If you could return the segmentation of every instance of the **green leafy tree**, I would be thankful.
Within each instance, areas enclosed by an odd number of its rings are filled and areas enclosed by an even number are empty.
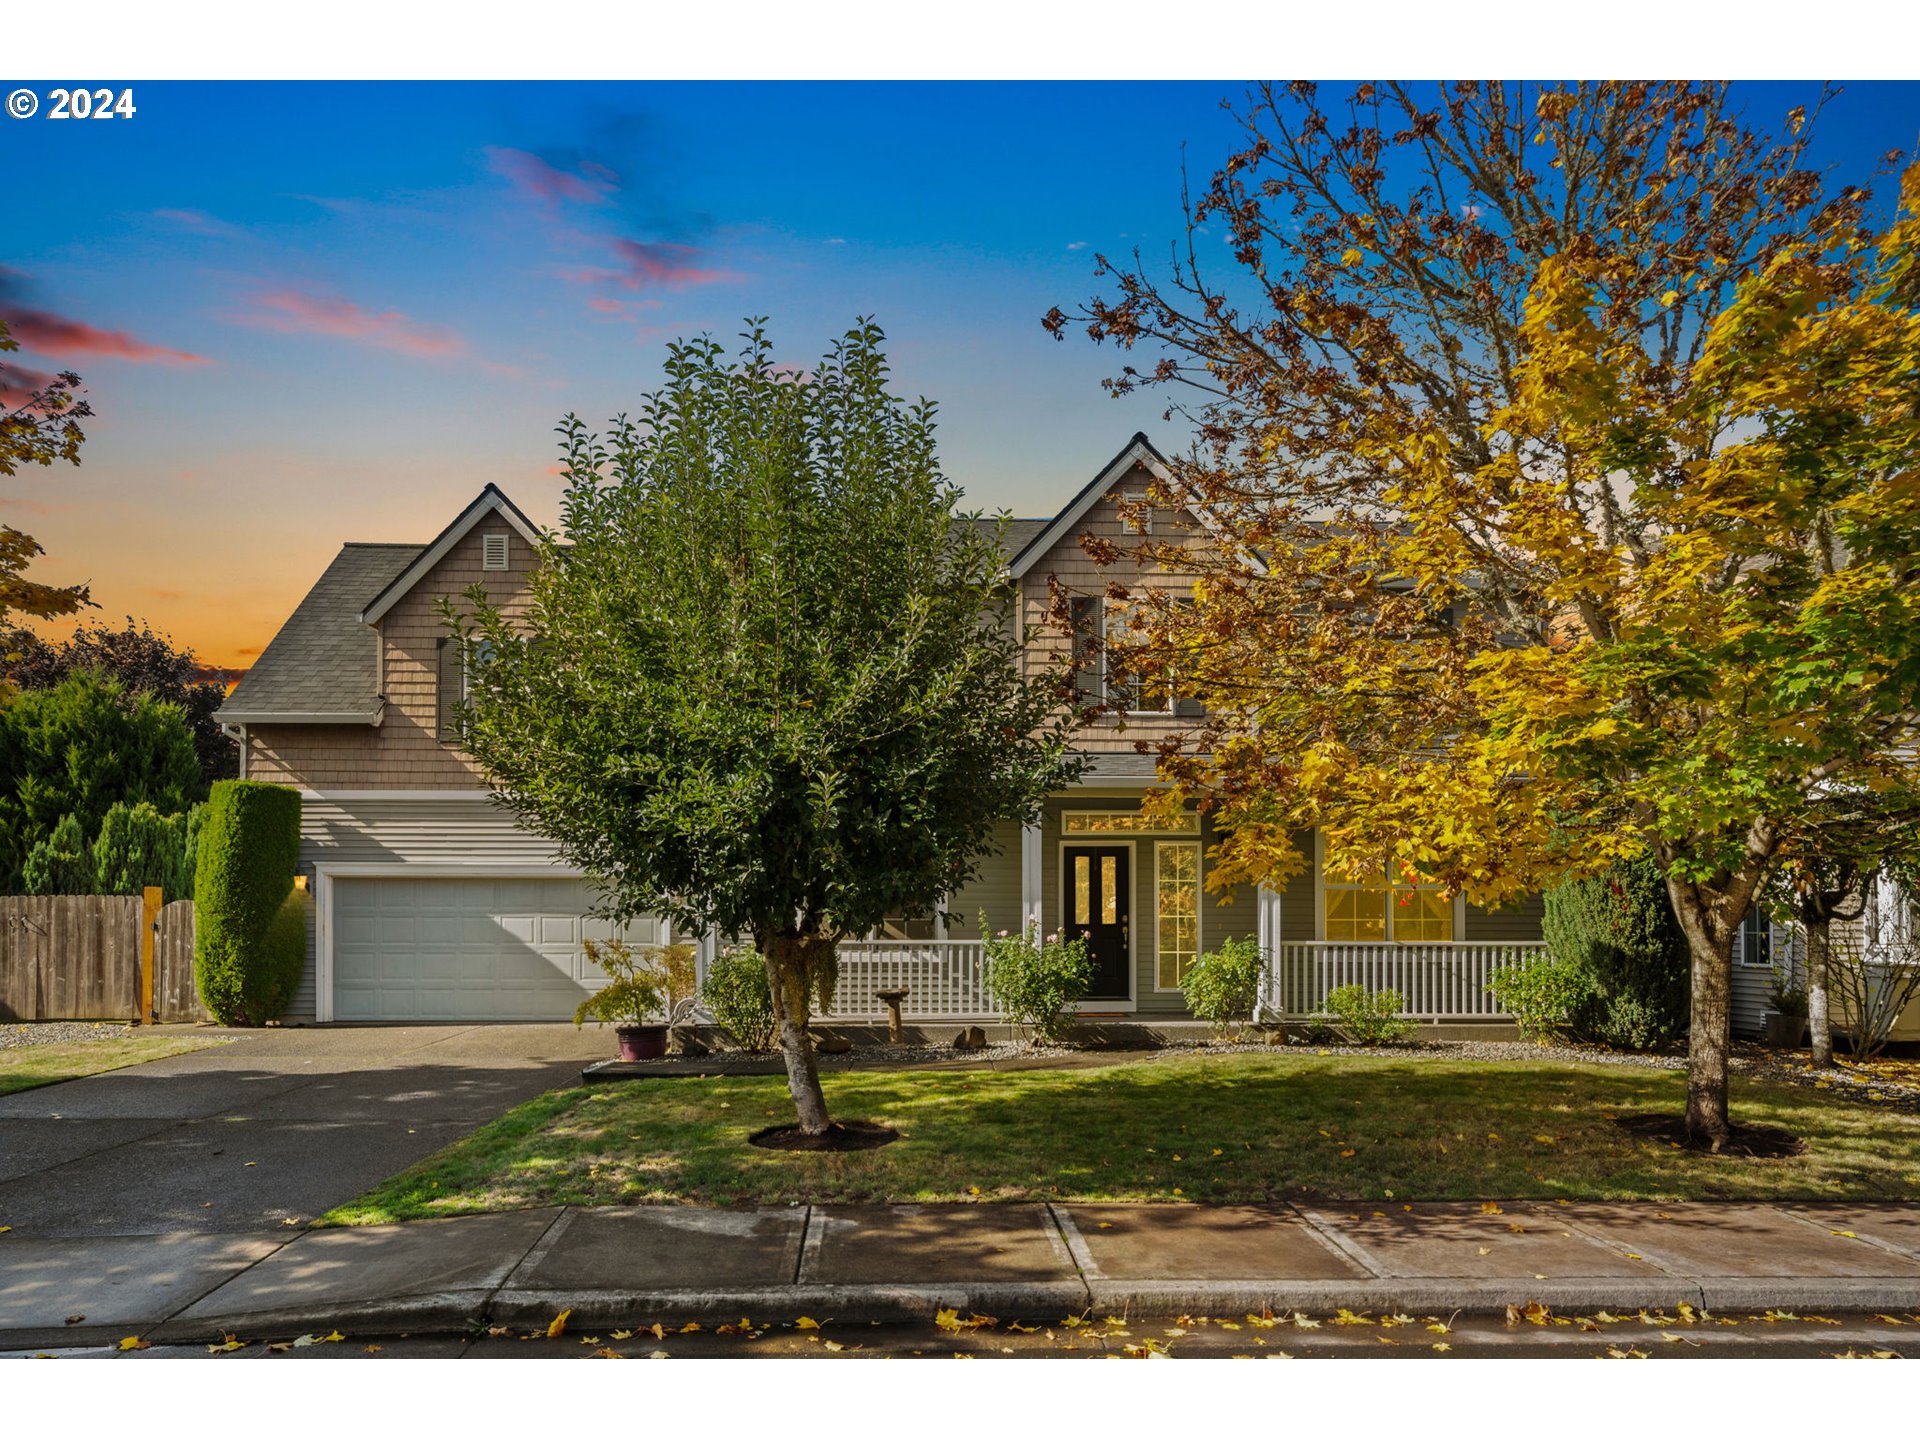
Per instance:
[[[97,834],[108,810],[118,803],[147,803],[163,814],[182,813],[205,793],[191,734],[178,707],[144,697],[130,703],[118,682],[82,671],[49,690],[23,692],[0,711],[0,877],[16,878],[27,853],[69,814],[86,834]]]
[[[36,895],[82,895],[98,893],[93,853],[77,817],[70,814],[63,817],[48,836],[35,844],[27,854],[22,867],[21,892]]]
[[[151,885],[162,888],[167,902],[191,896],[192,866],[186,855],[188,818],[185,814],[164,815],[150,803],[116,804],[105,814],[93,850],[94,871],[99,894],[138,895]]]
[[[209,679],[193,649],[178,647],[169,637],[128,616],[122,628],[80,625],[68,637],[53,643],[22,627],[0,635],[0,654],[11,654],[10,679],[21,690],[48,689],[77,671],[94,670],[121,682],[129,706],[143,696],[179,705],[190,728],[205,784],[238,776],[238,749],[214,717],[225,699],[225,684]]]
[[[0,365],[0,477],[14,477],[22,465],[50,466],[57,460],[77,465],[84,436],[78,422],[92,413],[87,402],[80,398],[80,377],[68,371],[48,377]],[[25,572],[32,560],[44,552],[32,536],[0,521],[0,627],[14,611],[43,619],[73,613],[89,603],[88,586],[50,586],[27,579]],[[0,320],[0,354],[19,349],[4,320]],[[5,700],[5,676],[9,652],[0,644],[0,700]]]
[[[1621,863],[1600,874],[1567,881],[1545,895],[1543,933],[1551,959],[1577,977],[1583,996],[1569,1017],[1567,1027],[1574,1037],[1627,1049],[1661,1049],[1673,1044],[1687,1028],[1690,955],[1687,940],[1675,917],[1660,864],[1649,855]]]
[[[734,361],[710,338],[670,345],[664,388],[646,398],[638,424],[620,418],[603,444],[571,416],[562,428],[568,477],[561,532],[544,540],[524,613],[510,617],[470,594],[472,696],[466,740],[508,806],[600,884],[610,916],[668,915],[680,931],[750,938],[765,962],[791,1092],[802,1130],[819,1134],[830,1124],[807,1028],[812,996],[830,979],[840,938],[867,932],[889,915],[926,913],[968,881],[1002,821],[1035,817],[1044,796],[1078,771],[1067,751],[1062,676],[1022,677],[999,537],[965,513],[935,460],[933,405],[892,396],[879,328],[863,324],[804,372],[778,365],[757,323]]]

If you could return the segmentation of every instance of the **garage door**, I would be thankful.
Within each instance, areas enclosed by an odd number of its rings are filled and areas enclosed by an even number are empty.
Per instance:
[[[332,883],[334,1019],[346,1021],[570,1021],[579,1002],[605,978],[584,952],[584,940],[613,938],[613,927],[584,915],[594,902],[587,886],[576,880],[488,878],[338,878]],[[618,933],[632,944],[659,944],[662,930],[655,922],[642,919]]]

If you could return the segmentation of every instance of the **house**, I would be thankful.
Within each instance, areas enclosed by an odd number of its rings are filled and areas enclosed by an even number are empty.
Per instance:
[[[428,544],[345,544],[219,712],[242,749],[242,777],[296,786],[304,796],[301,868],[315,896],[312,956],[289,1018],[320,1021],[548,1020],[568,1017],[596,976],[581,941],[609,934],[587,885],[490,798],[486,776],[461,749],[451,713],[463,686],[461,654],[439,617],[439,602],[478,583],[510,614],[524,596],[536,531],[503,492],[490,485]],[[1199,816],[1169,830],[1152,826],[1139,805],[1154,779],[1152,757],[1135,748],[1191,725],[1178,700],[1156,696],[1096,722],[1077,738],[1092,762],[1078,784],[1048,799],[1038,824],[1005,826],[975,882],[948,900],[949,927],[938,916],[894,918],[875,937],[843,944],[834,1019],[877,1018],[876,987],[905,985],[908,1014],[927,1019],[992,1019],[981,985],[980,913],[995,930],[1030,922],[1087,936],[1098,970],[1084,1013],[1145,1022],[1186,1019],[1179,983],[1198,954],[1233,936],[1256,936],[1273,959],[1266,1006],[1295,1014],[1315,1010],[1328,989],[1348,981],[1400,990],[1412,1015],[1456,1021],[1499,1019],[1484,982],[1494,965],[1540,945],[1539,899],[1492,911],[1427,888],[1327,879],[1308,836],[1311,867],[1283,888],[1211,893],[1204,884],[1212,827]],[[1142,498],[1166,464],[1144,435],[1135,435],[1055,516],[1013,523],[1007,564],[1030,659],[1037,667],[1070,640],[1044,623],[1050,578],[1073,593],[1075,615],[1089,628],[1114,623],[1102,596],[1110,579],[1180,588],[1178,575],[1098,570],[1080,546],[1083,533],[1126,537],[1124,505]],[[1212,540],[1198,516],[1155,513],[1141,520],[1204,547]],[[641,920],[625,932],[639,943],[669,939],[663,925]]]

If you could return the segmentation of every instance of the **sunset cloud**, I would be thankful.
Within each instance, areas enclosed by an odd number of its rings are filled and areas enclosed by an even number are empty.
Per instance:
[[[609,194],[618,188],[613,172],[601,165],[582,165],[583,174],[560,169],[534,153],[506,147],[486,147],[489,168],[530,196],[550,205],[563,201],[594,205],[605,203]]]
[[[208,364],[206,357],[141,341],[124,331],[106,330],[42,308],[28,306],[18,300],[27,279],[21,272],[0,265],[0,319],[7,323],[12,337],[25,349],[61,356],[96,355],[142,362]]]
[[[25,404],[35,393],[45,390],[55,379],[53,375],[33,369],[0,361],[0,406],[12,408]]]
[[[237,317],[242,322],[285,333],[323,334],[398,353],[431,358],[456,358],[467,354],[466,341],[452,330],[419,322],[397,310],[371,311],[342,297],[315,295],[287,287],[256,295],[253,310]]]
[[[154,217],[177,227],[210,237],[233,238],[245,237],[246,232],[238,227],[202,211],[187,209],[161,208],[152,212]]]

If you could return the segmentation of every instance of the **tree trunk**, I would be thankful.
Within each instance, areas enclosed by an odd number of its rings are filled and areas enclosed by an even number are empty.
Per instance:
[[[795,1105],[799,1128],[808,1135],[822,1134],[829,1128],[830,1121],[809,1031],[809,961],[817,941],[800,936],[771,936],[757,941],[765,961],[776,1023],[791,1096]]]
[[[1673,909],[1690,946],[1691,984],[1686,1130],[1691,1138],[1719,1151],[1731,1136],[1728,1109],[1728,1083],[1731,1025],[1731,954],[1738,921],[1730,925],[1711,911],[1696,885],[1668,877],[1668,886]]]
[[[1806,987],[1812,1063],[1815,1067],[1830,1067],[1833,1063],[1833,1044],[1829,997],[1830,921],[1824,913],[1818,916],[1802,916],[1806,937]]]

